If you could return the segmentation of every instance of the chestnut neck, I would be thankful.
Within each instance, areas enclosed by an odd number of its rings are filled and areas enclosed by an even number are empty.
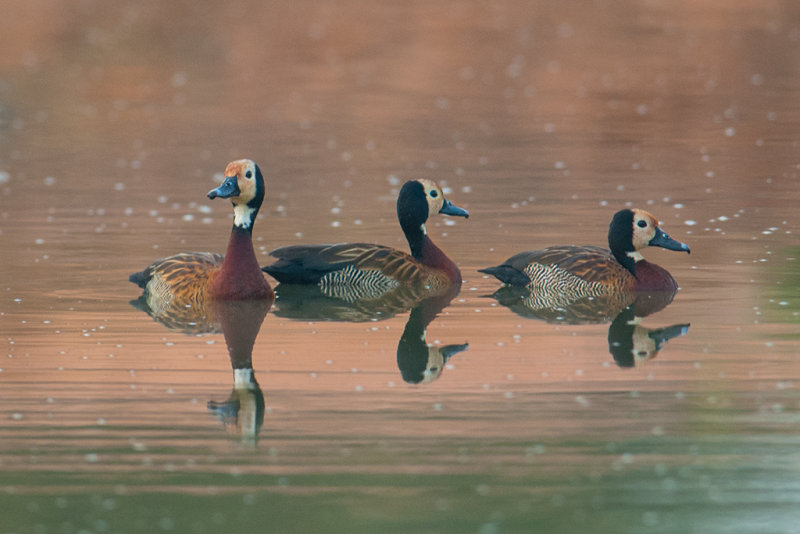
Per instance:
[[[647,260],[641,260],[635,265],[636,273],[636,278],[635,289],[639,291],[676,291],[678,287],[677,283],[672,275],[665,269],[656,264],[648,262]]]
[[[420,248],[420,256],[413,256],[426,266],[442,271],[446,273],[451,282],[461,284],[462,280],[460,271],[454,262],[438,247],[433,242],[427,235],[423,235],[422,242]]]
[[[246,228],[234,225],[232,229],[223,263],[219,271],[214,278],[212,286],[212,296],[219,299],[234,300],[272,298],[274,295],[259,266],[252,244],[252,227]]]

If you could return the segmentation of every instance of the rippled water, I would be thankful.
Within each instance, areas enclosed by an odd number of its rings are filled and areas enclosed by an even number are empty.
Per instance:
[[[798,230],[800,9],[791,2],[727,3],[593,2],[323,3],[141,4],[117,2],[10,3],[0,24],[0,332],[6,355],[0,363],[0,533],[215,532],[249,528],[270,532],[798,532],[800,521],[799,397],[800,274]],[[229,159],[256,159],[266,174],[268,191],[254,234],[260,259],[278,245],[362,240],[406,248],[393,211],[397,191],[406,178],[429,177],[446,186],[449,199],[471,211],[469,220],[438,217],[427,224],[432,238],[460,265],[465,281],[459,293],[401,308],[364,309],[283,293],[273,307],[211,309],[206,319],[164,326],[134,306],[139,293],[126,277],[157,258],[188,250],[224,251],[231,222],[229,203],[205,198]],[[692,246],[691,256],[653,248],[645,256],[670,270],[682,288],[667,307],[632,324],[627,314],[573,325],[556,316],[535,316],[477,271],[514,253],[560,243],[604,245],[610,215],[625,205],[652,210],[670,235]]]

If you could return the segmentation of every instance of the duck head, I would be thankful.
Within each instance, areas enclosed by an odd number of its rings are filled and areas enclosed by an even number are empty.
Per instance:
[[[250,231],[264,198],[265,192],[265,183],[260,169],[256,163],[248,159],[242,159],[230,162],[226,167],[223,182],[217,187],[208,192],[208,198],[229,198],[234,206],[234,226]]]
[[[407,181],[401,189],[397,202],[397,214],[402,228],[407,236],[421,232],[422,236],[427,233],[425,224],[430,215],[438,213],[447,215],[469,217],[468,211],[453,204],[445,198],[443,191],[435,182],[425,179]]]
[[[639,250],[649,246],[656,246],[671,250],[691,253],[688,245],[673,239],[658,226],[658,220],[649,212],[639,209],[625,209],[617,212],[614,216],[610,225],[608,237],[609,247],[615,258],[635,276],[635,263],[644,259]]]

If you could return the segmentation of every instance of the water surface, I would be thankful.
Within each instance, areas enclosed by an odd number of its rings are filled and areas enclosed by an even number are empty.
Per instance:
[[[730,3],[593,2],[320,3],[147,4],[110,2],[8,4],[0,26],[0,328],[6,355],[0,365],[0,533],[91,532],[216,532],[248,528],[271,532],[797,532],[800,522],[799,379],[800,316],[798,108],[800,12],[792,2]],[[260,259],[279,245],[357,240],[406,247],[394,214],[396,194],[405,179],[427,177],[444,185],[451,201],[470,210],[470,219],[432,218],[428,232],[461,267],[465,283],[450,300],[375,314],[323,317],[280,300],[267,312],[251,350],[228,351],[221,324],[168,328],[130,304],[139,292],[126,278],[156,258],[188,250],[224,251],[231,221],[230,204],[205,198],[229,159],[256,159],[267,178],[267,198],[253,232]],[[692,246],[691,256],[653,248],[645,256],[671,271],[682,287],[669,305],[632,326],[625,316],[582,325],[532,316],[492,298],[500,284],[476,272],[519,251],[564,243],[604,245],[611,214],[628,205],[653,211],[671,236]],[[639,357],[614,355],[628,341],[641,349]],[[646,345],[673,326],[671,340]]]

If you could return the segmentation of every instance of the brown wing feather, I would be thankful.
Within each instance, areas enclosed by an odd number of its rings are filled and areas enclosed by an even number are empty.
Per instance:
[[[264,270],[279,280],[291,283],[315,283],[326,274],[341,270],[350,266],[358,270],[371,271],[378,271],[402,284],[423,284],[438,279],[438,272],[426,266],[407,253],[387,246],[365,243],[343,243],[330,245],[290,246],[274,250],[270,254],[280,259]]]
[[[504,263],[522,271],[529,265],[535,263],[547,266],[556,266],[588,282],[596,282],[606,285],[625,285],[634,281],[633,277],[613,256],[609,250],[594,246],[553,246],[544,249],[524,252],[510,258]]]
[[[342,250],[346,254],[357,255],[350,263],[356,268],[363,270],[379,270],[389,277],[401,283],[414,285],[428,282],[433,270],[424,265],[409,254],[393,248],[379,245],[371,245],[367,247],[349,248]]]
[[[156,301],[161,300],[168,302],[174,299],[191,303],[196,303],[202,300],[210,279],[220,268],[224,258],[222,254],[199,252],[178,254],[158,260],[153,263],[144,270],[131,276],[131,280],[143,287],[149,304],[153,309],[158,308]]]

